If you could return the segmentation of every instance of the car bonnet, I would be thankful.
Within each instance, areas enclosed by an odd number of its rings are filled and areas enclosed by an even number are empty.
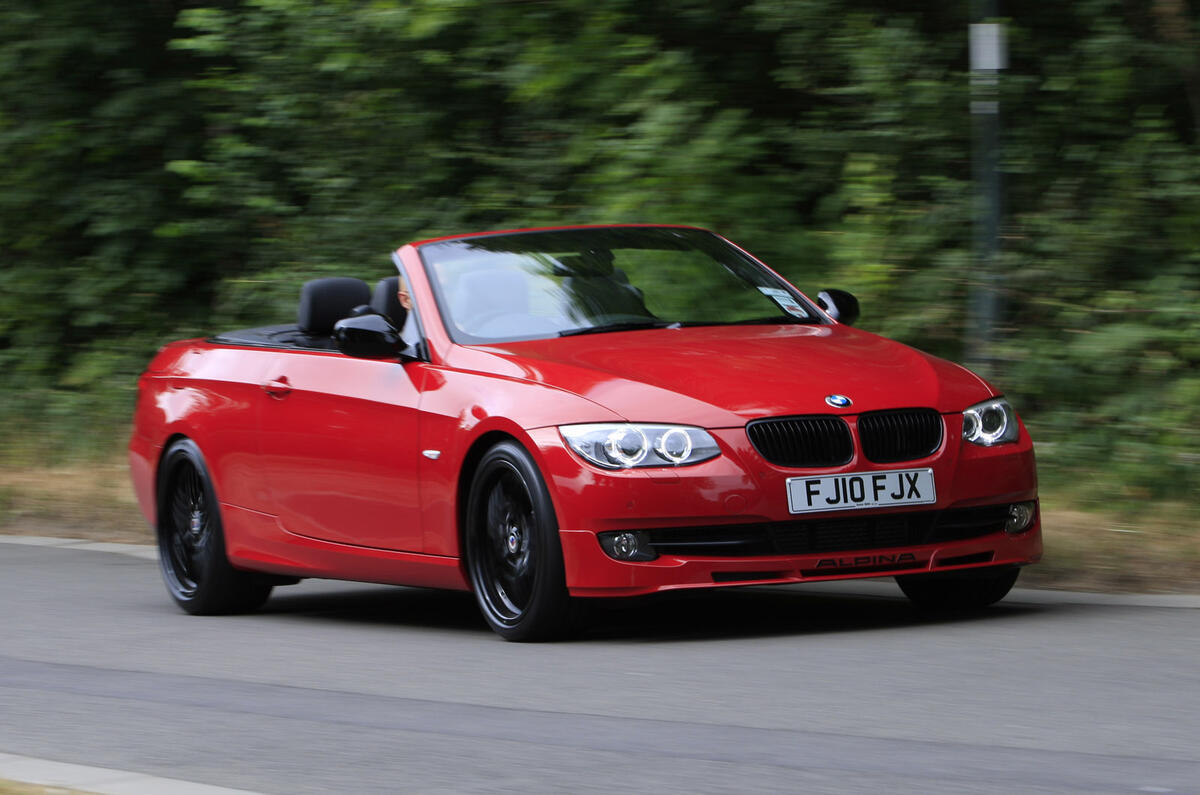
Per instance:
[[[617,332],[472,347],[474,352],[488,354],[483,359],[471,355],[471,369],[489,369],[487,357],[497,357],[494,370],[570,391],[633,421],[668,421],[712,427],[732,427],[758,417],[815,414],[849,414],[900,407],[931,407],[943,412],[955,412],[997,393],[986,382],[959,366],[879,336],[845,326],[782,325],[778,326],[706,326]],[[834,407],[825,399],[834,394],[850,399],[849,405]]]

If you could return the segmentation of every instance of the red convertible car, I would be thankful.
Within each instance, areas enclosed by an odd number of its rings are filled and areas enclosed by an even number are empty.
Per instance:
[[[991,385],[962,367],[852,327],[859,305],[848,293],[827,290],[815,303],[746,251],[702,228],[633,225],[512,231],[435,239],[403,246],[392,257],[400,273],[371,287],[354,278],[320,278],[302,286],[297,323],[234,331],[164,346],[141,377],[129,458],[139,506],[157,533],[162,572],[173,600],[191,614],[254,610],[276,586],[312,576],[472,591],[489,626],[508,640],[548,639],[569,627],[582,598],[636,596],[669,590],[891,576],[917,605],[945,608],[981,607],[1001,599],[1042,549],[1032,440],[1010,405]]]

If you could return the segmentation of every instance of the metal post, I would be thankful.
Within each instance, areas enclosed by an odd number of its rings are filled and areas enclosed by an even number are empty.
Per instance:
[[[973,0],[973,21],[969,28],[971,91],[971,110],[973,126],[974,236],[973,265],[969,286],[966,353],[968,362],[984,375],[994,375],[996,328],[1000,311],[998,260],[1002,211],[1002,190],[999,167],[999,71],[1008,66],[1004,24],[986,21],[998,16],[997,0]]]

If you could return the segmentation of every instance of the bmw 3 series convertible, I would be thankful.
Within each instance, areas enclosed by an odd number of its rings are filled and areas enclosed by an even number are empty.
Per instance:
[[[582,600],[680,590],[890,576],[923,608],[972,609],[995,603],[1011,590],[1021,567],[1040,560],[1042,541],[1032,440],[1011,405],[994,387],[965,368],[853,327],[860,308],[851,294],[827,289],[814,302],[749,253],[712,232],[690,227],[629,225],[510,231],[441,238],[405,245],[391,256],[398,271],[372,286],[356,277],[320,278],[303,284],[295,323],[236,330],[163,346],[140,378],[129,459],[140,508],[156,532],[162,572],[171,598],[190,614],[247,612],[262,605],[274,587],[313,577],[473,591],[488,626],[509,640],[548,640],[576,626]]]

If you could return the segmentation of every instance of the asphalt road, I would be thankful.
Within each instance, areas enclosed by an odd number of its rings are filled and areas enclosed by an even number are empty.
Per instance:
[[[552,645],[509,645],[486,631],[468,595],[316,581],[278,590],[263,612],[251,616],[196,619],[170,604],[153,561],[125,554],[0,543],[0,752],[270,793],[367,792],[882,792],[1200,792],[1200,600],[1138,603],[1021,591],[981,617],[930,621],[913,612],[892,585],[759,589],[618,604],[597,610],[581,639]]]

